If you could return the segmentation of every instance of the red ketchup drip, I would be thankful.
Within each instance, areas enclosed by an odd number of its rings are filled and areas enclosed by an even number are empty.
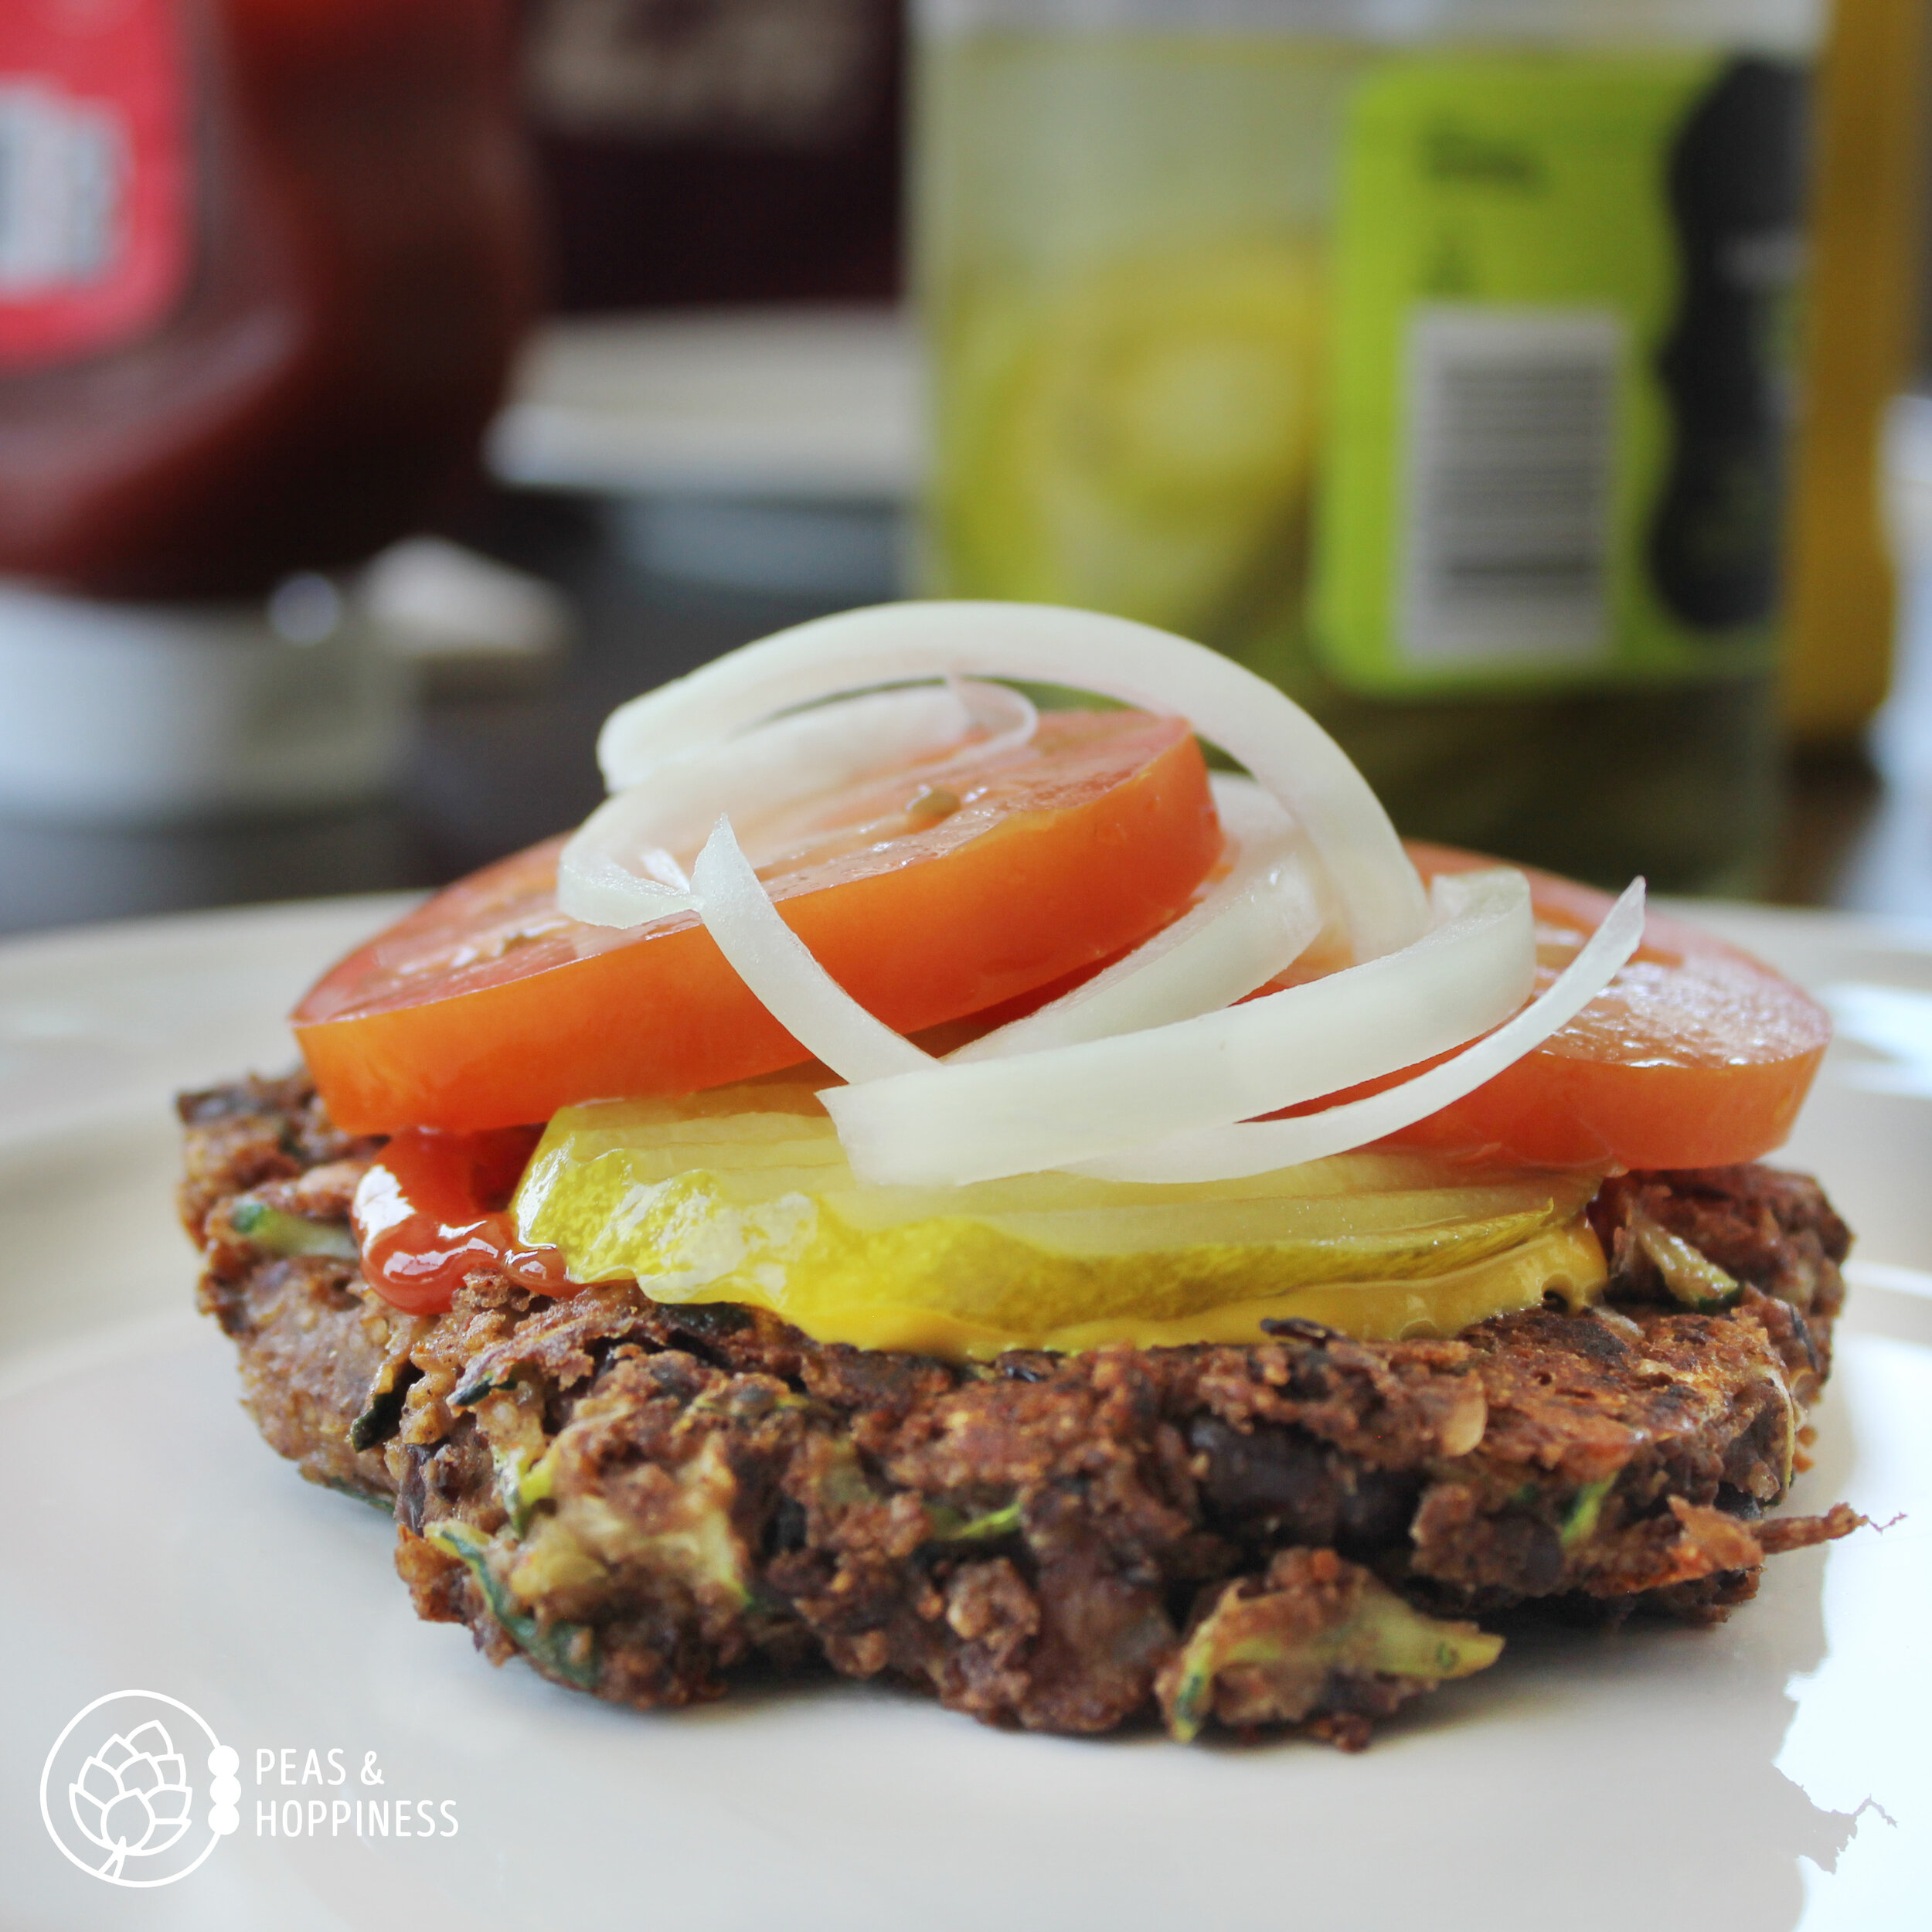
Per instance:
[[[568,1279],[558,1250],[521,1243],[507,1206],[542,1130],[519,1127],[467,1134],[409,1129],[392,1138],[358,1187],[352,1214],[366,1282],[383,1298],[411,1315],[446,1311],[467,1274],[481,1270],[498,1269],[525,1287],[558,1298],[575,1293],[580,1285]]]

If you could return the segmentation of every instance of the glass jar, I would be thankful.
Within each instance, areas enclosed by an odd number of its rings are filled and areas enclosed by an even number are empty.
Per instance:
[[[929,577],[942,594],[1063,602],[1116,611],[1211,643],[1280,684],[1335,732],[1409,833],[1502,852],[1611,884],[1642,870],[1659,889],[1741,892],[1755,882],[1774,828],[1777,601],[1806,67],[1818,22],[1807,0],[927,0],[921,18],[917,264],[934,365]]]

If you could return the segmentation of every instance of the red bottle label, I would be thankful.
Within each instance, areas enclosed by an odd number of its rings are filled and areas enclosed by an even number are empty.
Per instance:
[[[179,0],[0,0],[0,372],[70,360],[116,347],[148,332],[174,306],[185,285],[193,247],[187,66]]]

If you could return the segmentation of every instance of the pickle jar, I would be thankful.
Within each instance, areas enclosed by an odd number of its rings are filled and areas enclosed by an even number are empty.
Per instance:
[[[918,43],[916,261],[932,371],[927,587],[944,595],[1065,603],[1116,611],[1209,643],[1280,685],[1336,733],[1408,834],[1495,852],[1614,885],[1641,871],[1660,890],[1748,892],[1765,864],[1777,813],[1774,684],[1808,68],[1819,22],[1809,0],[925,0]]]

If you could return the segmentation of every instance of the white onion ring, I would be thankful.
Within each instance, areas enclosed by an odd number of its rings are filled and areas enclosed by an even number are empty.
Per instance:
[[[735,837],[729,817],[720,816],[692,869],[693,897],[700,917],[729,962],[772,1015],[815,1056],[849,1081],[872,1081],[906,1071],[918,1072],[936,1065],[931,1056],[872,1015],[835,981],[784,921]]]
[[[1421,886],[1366,781],[1299,707],[1225,659],[1143,625],[1053,607],[910,604],[845,614],[779,634],[613,713],[599,743],[606,774],[627,789],[583,829],[584,872],[626,872],[631,899],[693,906],[747,985],[803,1046],[852,1083],[823,1094],[856,1174],[873,1183],[948,1185],[1056,1168],[1134,1182],[1200,1182],[1261,1173],[1362,1145],[1451,1104],[1567,1024],[1610,981],[1641,940],[1642,882],[1633,886],[1551,989],[1526,1007],[1535,957],[1527,881],[1509,870],[1443,876],[1432,888],[1435,923],[1425,927]],[[1080,989],[939,1063],[853,1002],[786,925],[726,819],[721,817],[685,879],[665,832],[694,843],[697,811],[749,797],[767,817],[894,761],[851,728],[862,716],[903,743],[936,729],[930,699],[889,691],[781,716],[837,692],[968,670],[1092,689],[1188,722],[1249,767],[1273,807],[1240,780],[1215,781],[1236,846],[1234,866],[1201,906]],[[1333,893],[1358,964],[1243,1005],[1226,1007],[1296,957],[1320,927],[1322,885]],[[1472,1039],[1465,1052],[1381,1094],[1284,1121],[1253,1118],[1416,1064]],[[1298,818],[1325,879],[1310,879],[1294,849]],[[585,838],[619,825],[628,851]]]
[[[1049,1004],[947,1055],[950,1065],[999,1058],[1148,1028],[1216,1010],[1245,997],[1294,962],[1320,933],[1325,922],[1319,893],[1303,858],[1301,835],[1291,818],[1253,782],[1218,774],[1210,781],[1223,831],[1232,849],[1232,868],[1198,905],[1109,968]]]
[[[714,745],[772,714],[843,691],[923,676],[970,675],[1057,682],[1104,693],[1164,716],[1179,713],[1202,735],[1236,759],[1301,824],[1332,886],[1357,960],[1372,959],[1412,944],[1427,927],[1427,899],[1379,801],[1345,755],[1305,712],[1270,685],[1207,648],[1126,619],[1057,607],[1008,604],[909,602],[852,611],[815,621],[751,645],[616,709],[599,736],[599,760],[611,781],[641,781],[699,747]]]
[[[1298,851],[1298,833],[1289,818],[1248,781],[1220,777],[1213,781],[1237,846],[1233,869],[1204,902],[1101,975],[1049,1005],[979,1042],[1016,1052],[1094,1038],[1212,1011],[1250,992],[1298,957],[1324,923],[1317,896]],[[728,817],[721,815],[693,868],[692,903],[726,959],[767,1008],[809,1053],[849,1082],[866,1082],[942,1064],[870,1014],[830,976],[783,919],[739,843]]]
[[[1411,1066],[1485,1033],[1515,1012],[1534,987],[1533,928],[1528,884],[1520,872],[1498,869],[1440,876],[1432,887],[1438,923],[1402,951],[1240,1005],[1135,1033],[1085,1042],[1018,1057],[900,1072],[821,1094],[858,1176],[879,1184],[963,1184],[1131,1153],[1151,1141],[1233,1124]]]
[[[627,777],[623,788],[588,818],[560,855],[557,894],[560,910],[587,923],[629,928],[694,907],[685,866],[721,811],[736,811],[756,850],[757,820],[897,766],[928,781],[965,760],[985,760],[1031,741],[1037,714],[1024,696],[1002,686],[951,679],[943,684],[875,692],[788,714],[713,744],[689,749],[675,760]],[[975,728],[988,735],[961,743]],[[778,855],[759,849],[761,863]]]
[[[1126,1155],[1081,1164],[1076,1171],[1115,1181],[1182,1183],[1230,1179],[1264,1172],[1349,1151],[1427,1117],[1500,1073],[1574,1019],[1607,986],[1641,944],[1645,886],[1640,879],[1628,886],[1599,927],[1549,988],[1510,1020],[1460,1054],[1397,1086],[1361,1100],[1283,1121],[1252,1121],[1163,1141]]]

